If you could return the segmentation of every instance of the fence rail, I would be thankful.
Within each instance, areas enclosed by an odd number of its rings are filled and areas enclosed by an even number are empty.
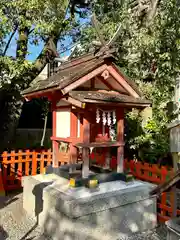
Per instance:
[[[28,150],[24,151],[19,150],[18,152],[13,151],[9,152],[11,153],[5,152],[1,155],[1,164],[2,180],[4,187],[5,191],[11,191],[9,190],[19,189],[21,186],[21,182],[22,176],[28,176],[43,173],[45,167],[52,164],[52,150],[32,151]],[[59,161],[59,165],[63,165],[67,163],[68,162],[63,161],[63,162]],[[64,155],[62,152],[62,156],[64,160],[63,154]]]
[[[167,167],[163,166],[161,167],[156,164],[150,164],[136,161],[130,160],[132,161],[125,160],[124,163],[124,167],[125,169],[130,171],[133,175],[134,176],[139,179],[157,184],[163,183],[165,181],[171,178],[174,174],[174,172],[172,168],[168,169]]]
[[[168,168],[164,166],[161,167],[155,164],[151,164],[133,161],[129,161],[125,160],[124,163],[124,168],[132,173],[132,175],[136,177],[138,179],[156,184],[160,184],[164,182],[170,178],[174,175],[174,172],[172,168]],[[168,220],[172,217],[173,217],[174,207],[174,197],[176,197],[174,191],[170,191],[168,192],[164,192],[158,199],[157,206],[157,210],[158,214],[157,215],[158,219],[160,222],[164,222]],[[180,211],[178,208],[177,212],[177,216],[180,216]]]
[[[52,164],[52,150],[32,151],[28,150],[24,151],[19,150],[18,152],[13,151],[9,152],[4,152],[1,156],[0,177],[0,192],[3,186],[6,192],[8,191],[21,188],[21,181],[23,176],[27,176],[39,174],[44,172],[45,167]],[[173,169],[169,169],[166,167],[159,167],[158,165],[139,162],[131,161],[124,160],[124,166],[125,170],[131,172],[135,178],[153,183],[158,184],[162,183],[168,179],[174,174]],[[175,196],[173,191],[170,191],[161,195],[158,201],[157,208],[159,221],[163,222],[167,220],[172,217],[173,209],[173,200]],[[63,165],[68,163],[68,159],[66,155],[62,153],[62,158],[60,155],[58,159],[66,159],[62,161],[59,161],[59,165]],[[177,215],[180,216],[180,209],[177,210]],[[112,159],[112,163],[114,161],[117,162]],[[2,174],[2,180],[1,178]]]

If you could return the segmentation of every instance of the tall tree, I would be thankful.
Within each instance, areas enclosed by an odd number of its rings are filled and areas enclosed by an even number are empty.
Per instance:
[[[0,151],[9,146],[8,143],[11,139],[18,122],[21,112],[23,101],[21,94],[21,91],[28,87],[34,78],[40,73],[47,63],[51,61],[57,54],[56,50],[57,42],[63,38],[73,27],[75,22],[73,14],[77,12],[77,8],[83,8],[87,6],[89,1],[83,0],[12,0],[1,0],[0,5],[0,17],[1,21],[0,26],[0,117]],[[28,55],[33,54],[29,52],[29,45],[38,45],[39,43],[43,43],[44,47],[35,61],[30,63],[26,60]],[[7,56],[7,52],[13,39],[15,39],[15,44],[16,52],[14,57]],[[69,10],[71,10],[71,14],[69,14]]]
[[[143,129],[140,127],[137,128],[137,121],[141,121],[141,116],[137,112],[127,115],[131,128],[136,128],[136,131],[129,131],[129,135],[127,142],[129,147],[137,149],[142,157],[142,152],[148,152],[151,159],[155,159],[168,151],[169,142],[167,129],[166,125],[171,121],[174,116],[172,112],[172,99],[174,92],[175,80],[179,74],[180,50],[180,23],[179,19],[180,11],[180,5],[177,0],[125,0],[113,1],[97,0],[94,4],[94,11],[101,24],[101,30],[107,40],[112,36],[118,26],[121,26],[119,38],[115,41],[118,49],[118,58],[117,63],[125,72],[128,76],[132,78],[138,83],[146,97],[153,101],[153,117]],[[93,42],[97,37],[91,24],[82,34],[82,39],[81,44],[88,52],[89,42]]]

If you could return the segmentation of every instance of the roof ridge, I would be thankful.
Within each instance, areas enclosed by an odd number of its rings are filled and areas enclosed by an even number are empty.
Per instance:
[[[91,53],[84,54],[80,56],[73,58],[63,63],[57,68],[57,72],[59,72],[59,71],[67,69],[74,66],[79,65],[83,63],[88,62],[94,59],[102,59],[113,58],[113,55],[110,53],[108,53],[104,55],[100,55],[100,56],[98,55],[94,52],[89,52]]]

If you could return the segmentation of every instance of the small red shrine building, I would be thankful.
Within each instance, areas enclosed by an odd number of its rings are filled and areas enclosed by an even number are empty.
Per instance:
[[[52,102],[53,132],[52,140],[53,150],[53,167],[58,167],[59,160],[63,162],[64,158],[68,158],[71,163],[77,162],[79,154],[82,150],[83,172],[83,176],[87,177],[89,170],[89,149],[91,153],[95,149],[101,149],[101,154],[104,155],[104,165],[110,166],[111,152],[111,148],[117,149],[117,172],[123,172],[124,146],[124,115],[125,109],[139,108],[141,109],[151,106],[150,101],[144,99],[137,86],[134,82],[126,77],[119,68],[115,65],[113,56],[109,53],[105,53],[98,57],[93,53],[89,53],[61,64],[49,78],[36,82],[23,92],[23,96],[30,101],[33,98],[46,97]],[[66,146],[62,143],[68,144],[68,149],[64,150]],[[66,154],[62,154],[65,150]],[[113,130],[115,134],[112,134]]]

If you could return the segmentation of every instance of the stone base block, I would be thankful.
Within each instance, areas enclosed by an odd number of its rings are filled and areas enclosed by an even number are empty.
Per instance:
[[[24,178],[23,181],[24,190],[23,195],[23,207],[31,217],[38,217],[38,222],[44,231],[44,234],[54,240],[58,239],[59,240],[100,240],[98,239],[109,240],[113,239],[115,240],[122,239],[136,232],[149,230],[156,227],[157,223],[156,202],[156,196],[150,197],[149,192],[154,186],[154,185],[138,181],[127,182],[119,181],[108,182],[99,184],[98,188],[92,189],[84,187],[74,188],[70,188],[68,180],[53,174],[48,174],[46,175],[38,175]]]
[[[45,175],[43,174],[39,174],[39,175],[23,177],[22,183],[23,189],[23,207],[30,217],[35,218],[43,211],[43,189],[54,182],[56,180],[60,177],[54,174],[49,174]]]
[[[170,220],[166,222],[167,230],[168,228],[167,236],[167,240],[179,240],[180,238],[180,217],[176,218]]]
[[[39,223],[44,230],[45,235],[53,239],[64,240],[66,239],[71,240],[86,240],[84,239],[98,240],[102,238],[107,240],[114,239],[122,239],[137,232],[155,228],[157,226],[156,209],[156,197],[149,197],[148,193],[152,187],[152,185],[137,181],[126,183],[119,181],[99,184],[99,189],[92,190],[83,187],[74,189],[70,189],[67,184],[62,184],[62,180],[58,180],[44,189],[43,194],[44,206],[39,218]]]

